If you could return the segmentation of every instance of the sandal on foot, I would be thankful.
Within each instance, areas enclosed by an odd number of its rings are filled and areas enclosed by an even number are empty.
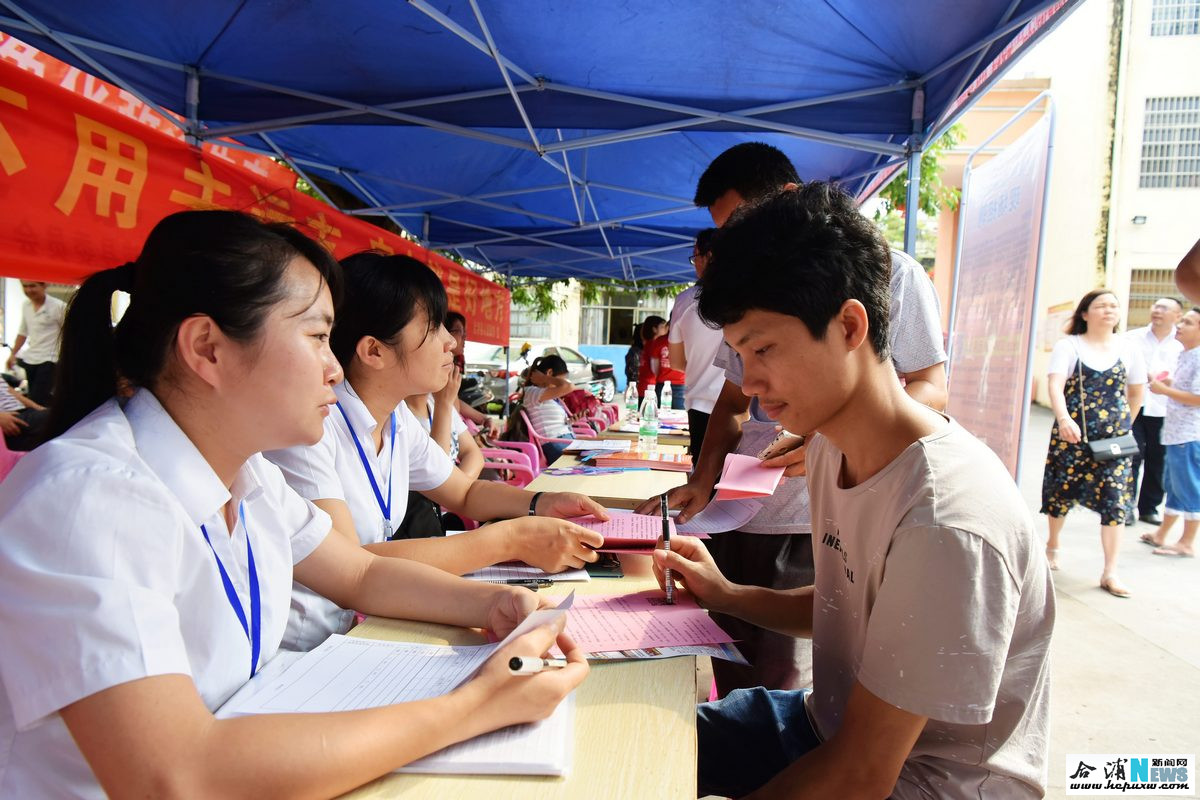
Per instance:
[[[1102,577],[1099,587],[1106,591],[1113,596],[1121,598],[1129,598],[1131,593],[1119,580],[1116,576],[1111,575]]]
[[[1185,552],[1179,549],[1177,545],[1157,546],[1151,553],[1155,555],[1189,558],[1194,558],[1194,553],[1190,552]]]
[[[1050,570],[1055,571],[1059,570],[1059,565],[1057,561],[1058,548],[1051,548],[1047,547],[1045,551],[1048,564]]]
[[[1139,536],[1139,541],[1152,546],[1152,547],[1159,548],[1163,547],[1164,543],[1156,540],[1153,534],[1149,533],[1145,533]]]

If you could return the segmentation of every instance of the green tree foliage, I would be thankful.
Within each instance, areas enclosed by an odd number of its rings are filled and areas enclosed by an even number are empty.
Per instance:
[[[581,301],[586,305],[599,303],[605,292],[633,292],[658,298],[672,299],[689,284],[647,281],[635,282],[621,280],[597,281],[570,279],[544,279],[516,282],[510,287],[513,303],[532,310],[537,318],[543,319],[565,306],[567,294],[562,292],[555,292],[555,288],[573,283],[579,287]],[[501,284],[505,282],[503,276],[494,275],[490,278]]]
[[[950,128],[935,142],[924,150],[921,162],[921,183],[919,197],[920,212],[935,217],[943,207],[952,210],[957,209],[961,191],[955,187],[947,187],[941,180],[942,167],[940,161],[942,154],[959,144],[965,137],[965,128],[960,122]],[[880,193],[884,215],[896,210],[904,212],[906,202],[907,168],[899,171],[894,178]]]

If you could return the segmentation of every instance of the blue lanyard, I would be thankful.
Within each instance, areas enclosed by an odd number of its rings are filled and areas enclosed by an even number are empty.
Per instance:
[[[389,455],[389,469],[388,494],[386,504],[379,487],[370,461],[342,405],[339,401],[336,405],[344,420],[356,447],[361,463],[368,478],[383,517],[383,530],[385,539],[390,538],[392,531],[390,510],[392,498],[392,484],[395,442],[396,438],[396,416],[394,410],[390,416],[390,431],[391,439]]]
[[[251,658],[250,677],[254,677],[261,650],[261,595],[257,572],[250,540],[250,535],[246,524],[243,505],[239,503],[238,515],[246,534],[248,571],[250,598],[250,617],[248,621],[243,607],[227,571],[216,553],[204,524],[200,526],[205,539],[209,546],[218,567],[227,598],[245,633],[251,646]]]

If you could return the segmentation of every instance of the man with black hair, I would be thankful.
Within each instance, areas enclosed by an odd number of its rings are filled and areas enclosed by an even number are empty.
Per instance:
[[[784,590],[732,584],[696,540],[674,539],[672,551],[655,551],[655,573],[668,567],[703,606],[791,635],[813,637],[814,685],[812,692],[742,689],[698,709],[700,794],[755,797],[1034,798],[1045,793],[1048,731],[1048,653],[1055,612],[1052,585],[1030,513],[1006,469],[991,450],[954,422],[903,392],[889,360],[890,255],[878,230],[859,213],[850,197],[828,184],[814,183],[767,198],[718,234],[699,294],[700,315],[719,326],[743,363],[743,391],[754,397],[768,416],[790,430],[813,432],[807,456],[816,559],[816,585]]]
[[[709,542],[715,559],[730,578],[740,583],[785,589],[813,582],[813,547],[807,486],[797,477],[803,475],[805,451],[798,436],[783,440],[795,449],[763,462],[769,466],[784,466],[789,477],[763,504],[756,516],[736,531],[719,534]],[[891,256],[890,353],[896,372],[905,379],[908,394],[939,410],[945,407],[946,385],[940,314],[932,283],[919,265],[904,253],[892,252]],[[681,508],[679,519],[685,522],[709,502],[728,452],[758,456],[776,437],[777,425],[742,392],[742,362],[734,350],[721,345],[713,362],[725,371],[725,380],[710,413],[703,447],[687,484],[670,492],[671,506]],[[740,206],[799,183],[797,172],[784,152],[762,142],[747,142],[729,148],[714,159],[698,181],[694,202],[708,208],[715,224],[724,225]],[[742,687],[799,688],[812,684],[810,643],[718,615],[717,620],[735,638],[752,666],[714,661],[714,676],[720,696]],[[637,509],[643,513],[655,513],[656,498]],[[821,377],[815,374],[807,377],[815,382]],[[791,430],[796,435],[809,431]]]

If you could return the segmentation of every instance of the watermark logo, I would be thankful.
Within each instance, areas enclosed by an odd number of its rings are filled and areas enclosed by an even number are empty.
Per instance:
[[[1163,754],[1125,754],[1067,754],[1064,775],[1067,795],[1112,795],[1139,794],[1159,796],[1196,796],[1195,755]]]

